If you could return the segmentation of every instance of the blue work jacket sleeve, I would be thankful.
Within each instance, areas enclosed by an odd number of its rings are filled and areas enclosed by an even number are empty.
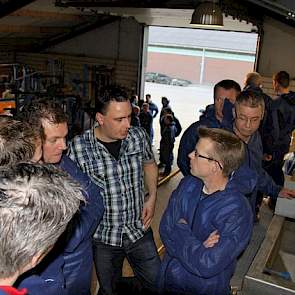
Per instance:
[[[84,173],[72,160],[65,156],[62,161],[60,165],[61,168],[69,173],[73,179],[75,179],[82,186],[83,190],[82,192],[85,198],[86,202],[80,205],[79,212],[78,216],[74,219],[74,230],[69,239],[65,248],[65,252],[71,252],[75,250],[83,241],[89,239],[93,234],[104,213],[104,209],[103,200],[101,195],[98,186],[93,183],[87,174]]]
[[[103,216],[104,208],[102,198],[95,184],[90,181],[88,187],[83,193],[86,199],[86,203],[80,206],[79,215],[75,222],[74,232],[73,233],[70,240],[69,240],[65,249],[65,252],[72,252],[79,246],[81,242],[90,238],[93,234]]]

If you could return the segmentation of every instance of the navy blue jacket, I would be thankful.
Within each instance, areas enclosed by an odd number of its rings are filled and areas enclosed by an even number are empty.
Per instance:
[[[197,133],[197,129],[201,126],[211,128],[215,128],[232,129],[232,113],[231,115],[233,105],[227,100],[226,100],[224,108],[224,116],[226,119],[221,122],[217,120],[215,114],[215,110],[214,105],[208,105],[204,113],[200,118],[200,120],[192,124],[186,129],[181,138],[178,151],[177,163],[179,168],[184,176],[190,175],[190,166],[189,159],[188,155],[194,150],[199,138]]]
[[[159,111],[157,105],[155,103],[151,102],[147,103],[149,104],[149,111],[151,114],[154,119],[157,115]]]
[[[159,277],[159,289],[169,291],[176,294],[221,295],[229,294],[230,279],[235,269],[237,257],[246,247],[252,234],[253,220],[251,209],[246,199],[239,191],[250,193],[256,185],[256,175],[248,168],[242,167],[238,172],[233,174],[223,191],[218,191],[207,197],[201,199],[203,183],[200,179],[190,176],[183,178],[178,187],[173,193],[160,224],[160,235],[166,250],[161,266]],[[220,241],[212,248],[204,248],[203,243],[214,230],[218,230]],[[186,220],[187,224],[179,223],[180,218]]]
[[[55,295],[59,294],[78,295],[90,295],[90,289],[93,265],[92,236],[103,214],[104,210],[103,202],[99,189],[90,179],[86,174],[82,172],[74,162],[67,156],[63,156],[58,166],[65,171],[82,186],[84,195],[86,200],[86,204],[81,205],[79,213],[72,221],[72,230],[66,242],[65,246],[51,253],[52,259],[51,261],[38,276],[34,275],[26,278],[20,283],[20,287],[27,288],[30,295],[38,295],[42,294]]]
[[[292,132],[295,127],[295,92],[290,91],[288,94],[283,94],[279,96],[279,97],[272,101],[269,113],[268,113],[266,125],[267,128],[263,137],[263,144],[265,148],[265,153],[272,155],[274,159],[282,160],[285,154],[288,152],[291,139]]]

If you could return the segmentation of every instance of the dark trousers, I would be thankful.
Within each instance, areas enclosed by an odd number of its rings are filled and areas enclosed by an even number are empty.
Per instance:
[[[122,269],[124,258],[126,257],[129,263],[132,268],[136,278],[138,279],[142,286],[152,292],[156,292],[156,278],[160,265],[160,258],[159,258],[151,229],[149,229],[142,238],[134,243],[124,234],[123,237],[123,243],[122,247],[108,245],[95,240],[94,241],[94,260],[98,279],[100,286],[100,294],[115,295],[123,293],[119,290],[122,277]]]

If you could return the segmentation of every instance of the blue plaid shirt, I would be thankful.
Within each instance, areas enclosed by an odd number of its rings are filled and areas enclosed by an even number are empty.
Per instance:
[[[83,134],[75,137],[69,147],[69,157],[76,162],[77,162],[81,169],[89,175],[94,183],[98,185],[101,189],[101,194],[103,198],[105,209],[103,217],[94,235],[94,238],[104,243],[115,246],[122,246],[122,239],[123,233],[127,234],[130,240],[134,242],[144,236],[143,224],[141,218],[143,208],[145,192],[144,183],[144,172],[143,167],[144,163],[150,163],[154,161],[154,157],[148,137],[143,129],[136,127],[130,127],[127,138],[122,141],[118,161],[110,154],[103,144],[98,141],[95,136],[94,127]]]

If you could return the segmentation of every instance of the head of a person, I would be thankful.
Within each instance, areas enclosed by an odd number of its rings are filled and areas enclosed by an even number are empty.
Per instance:
[[[145,96],[147,104],[148,103],[151,101],[151,95],[150,94],[146,94]]]
[[[289,74],[285,71],[281,71],[273,75],[273,80],[272,78],[273,83],[273,87],[274,91],[278,92],[283,89],[288,89],[290,82],[290,78]]]
[[[140,113],[140,109],[139,106],[136,106],[136,105],[132,107],[132,111],[137,117]]]
[[[174,116],[174,114],[171,108],[169,106],[163,109],[163,115],[170,114],[173,116]]]
[[[41,159],[42,155],[42,144],[40,134],[40,132],[32,128],[28,123],[16,120],[11,117],[0,116],[0,166],[11,166],[16,164],[22,161],[30,161],[37,162]]]
[[[80,186],[75,182],[65,173],[56,168],[52,165],[45,165],[29,163],[20,163],[12,167],[2,167],[0,170],[0,227],[1,231],[0,254],[0,279],[14,278],[16,279],[19,275],[35,266],[51,249],[59,237],[65,230],[68,223],[77,211],[81,201],[84,201]]]
[[[169,101],[168,98],[163,96],[161,99],[161,101],[163,108],[167,107],[169,105]]]
[[[142,108],[144,113],[148,113],[149,111],[149,104],[147,103],[143,103]]]
[[[107,142],[111,142],[124,139],[127,137],[130,126],[131,115],[132,111],[131,105],[127,95],[124,91],[119,88],[111,91],[98,99],[96,103],[96,119],[98,123],[98,127],[100,131],[103,136],[103,141]]]
[[[41,100],[34,101],[24,106],[19,118],[24,122],[28,122],[32,128],[37,130],[41,130],[42,143],[43,149],[43,161],[46,163],[56,163],[60,162],[63,152],[63,151],[67,149],[66,139],[68,132],[67,117],[64,111],[60,105],[56,102],[51,100],[45,99],[39,99]]]
[[[136,105],[138,104],[138,96],[136,95],[132,95],[130,98],[130,103]]]
[[[260,74],[256,72],[251,72],[247,74],[245,80],[245,87],[249,86],[252,87],[261,87],[262,85],[262,78]]]
[[[216,117],[220,120],[224,117],[222,112],[225,98],[226,98],[233,104],[234,104],[237,96],[241,91],[241,87],[240,86],[236,81],[228,79],[218,82],[214,87],[214,99],[215,113]]]
[[[203,180],[215,175],[222,177],[229,177],[234,170],[238,169],[244,160],[245,152],[244,144],[242,142],[236,135],[228,131],[221,129],[200,127],[198,128],[199,140],[194,150],[189,154],[191,170],[191,174]]]
[[[264,114],[265,105],[264,101],[263,96],[255,92],[249,91],[242,91],[238,96],[235,103],[235,118],[234,125],[235,131],[239,137],[243,140],[247,141],[258,129],[263,118]]]

